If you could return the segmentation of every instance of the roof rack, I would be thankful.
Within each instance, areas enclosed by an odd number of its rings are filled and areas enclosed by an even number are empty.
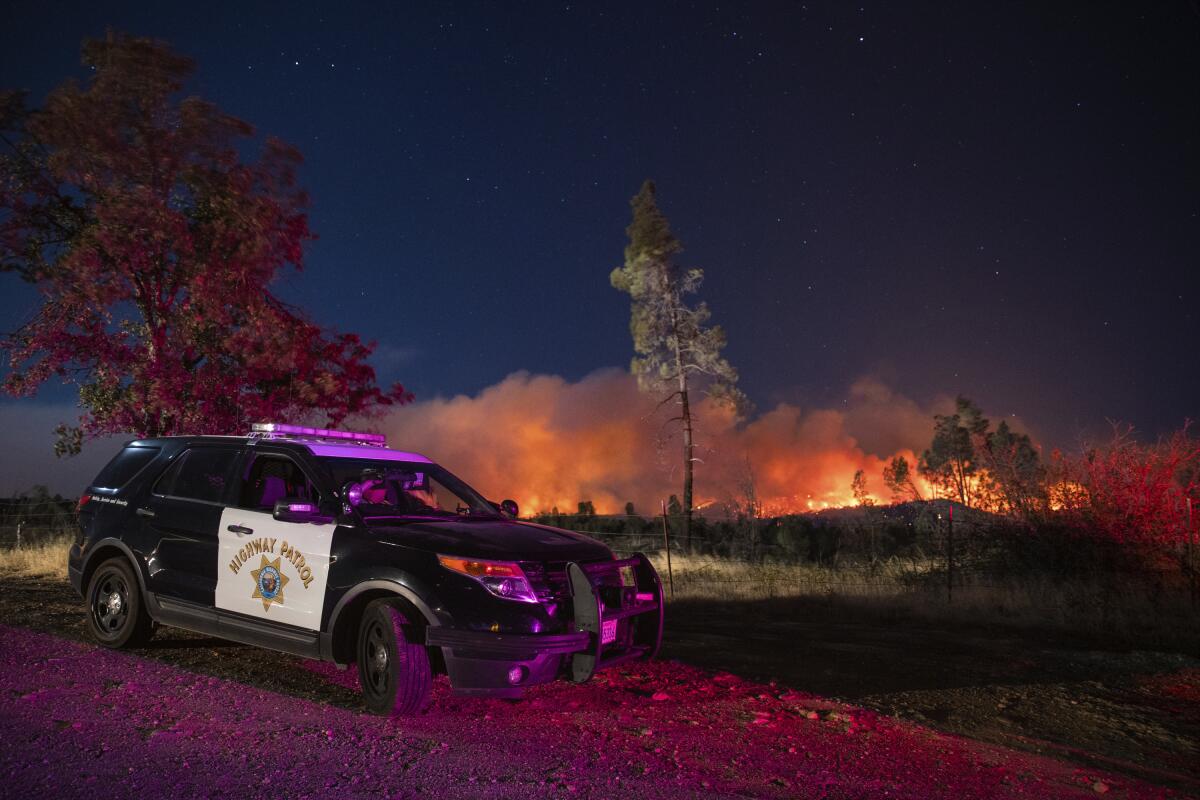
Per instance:
[[[375,447],[386,447],[386,436],[382,434],[324,429],[280,423],[253,423],[249,437],[263,439],[312,439],[343,442]]]

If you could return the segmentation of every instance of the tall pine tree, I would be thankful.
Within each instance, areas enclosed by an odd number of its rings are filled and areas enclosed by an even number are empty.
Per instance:
[[[741,410],[746,400],[736,387],[737,371],[720,355],[726,341],[721,327],[707,325],[711,313],[703,301],[690,306],[687,298],[696,293],[703,280],[703,270],[681,268],[675,261],[683,249],[657,204],[655,184],[648,179],[631,201],[632,216],[623,266],[612,271],[610,279],[614,288],[630,295],[632,308],[630,328],[635,352],[631,367],[642,391],[660,396],[660,405],[676,403],[679,413],[670,420],[679,423],[682,435],[684,543],[691,550],[691,525],[694,502],[695,425],[692,407],[693,391],[698,389],[721,402]]]

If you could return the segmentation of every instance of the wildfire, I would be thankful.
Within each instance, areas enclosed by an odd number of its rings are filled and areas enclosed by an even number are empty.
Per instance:
[[[1068,509],[1084,507],[1090,499],[1086,488],[1081,484],[1075,481],[1063,480],[1051,484],[1047,488],[1049,506],[1052,510],[1059,511]]]
[[[591,501],[597,513],[622,513],[630,502],[638,513],[654,513],[666,497],[680,494],[678,439],[662,440],[665,417],[626,373],[608,369],[573,383],[554,376],[517,373],[471,397],[438,398],[396,410],[381,425],[394,445],[423,452],[449,467],[494,500],[514,498],[526,513],[555,509],[574,513],[580,501]],[[874,381],[864,380],[852,387],[845,409],[806,410],[784,403],[740,426],[728,412],[702,402],[699,411],[696,506],[710,515],[753,504],[762,516],[813,511],[856,504],[850,485],[858,469],[864,472],[868,498],[879,505],[892,499],[882,479],[883,468],[895,454],[915,463],[914,451],[929,442],[932,414]]]

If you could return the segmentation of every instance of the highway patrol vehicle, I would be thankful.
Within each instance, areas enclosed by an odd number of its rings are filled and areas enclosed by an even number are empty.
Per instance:
[[[69,553],[70,583],[86,602],[88,627],[100,644],[115,648],[141,645],[162,624],[346,666],[355,663],[367,707],[376,714],[415,713],[428,705],[433,674],[445,671],[455,691],[515,698],[527,687],[564,677],[581,683],[601,668],[656,655],[662,638],[663,600],[659,577],[643,554],[618,560],[605,545],[581,534],[520,520],[515,502],[492,503],[447,470],[422,455],[388,448],[382,435],[266,423],[244,436],[186,436],[140,439],[127,443],[79,498],[79,533]]]

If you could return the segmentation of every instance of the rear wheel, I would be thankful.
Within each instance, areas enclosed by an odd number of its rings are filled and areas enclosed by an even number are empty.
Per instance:
[[[136,577],[132,567],[126,559],[118,557],[104,562],[93,572],[87,592],[89,629],[101,645],[111,648],[136,647],[148,641],[154,633],[154,624],[146,610]]]
[[[371,602],[364,611],[360,625],[356,654],[360,682],[367,707],[373,713],[383,715],[409,715],[418,713],[428,706],[432,683],[432,673],[428,653],[424,645],[411,642],[404,631],[411,621],[393,600],[382,599]]]

